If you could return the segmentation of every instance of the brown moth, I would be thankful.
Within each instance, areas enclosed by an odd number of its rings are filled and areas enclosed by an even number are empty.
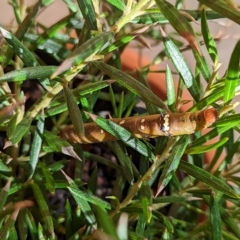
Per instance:
[[[188,112],[184,113],[171,113],[157,114],[153,115],[111,119],[113,122],[118,124],[132,133],[135,137],[140,138],[154,138],[158,136],[175,136],[189,134],[205,129],[213,123],[218,119],[218,114],[217,109],[211,108],[205,110],[199,111],[192,113]],[[75,143],[80,143],[84,144],[101,142],[112,141],[117,140],[117,138],[107,132],[95,123],[93,122],[84,124],[85,132],[86,136],[79,136],[74,132],[74,128],[72,125],[65,128],[60,132],[60,136],[70,142]]]

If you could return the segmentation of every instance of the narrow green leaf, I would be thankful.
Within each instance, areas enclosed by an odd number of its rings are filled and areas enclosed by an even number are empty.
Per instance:
[[[6,173],[4,174],[12,172],[11,168],[8,166],[6,166],[8,165],[1,161],[3,160],[0,160],[0,161],[0,173]]]
[[[81,160],[77,154],[74,150],[70,143],[69,143],[58,136],[50,132],[45,130],[43,136],[45,140],[46,144],[47,143],[49,148],[51,148],[47,151],[45,147],[44,150],[48,152],[61,152],[72,157],[76,159]]]
[[[17,29],[15,33],[15,37],[21,41],[25,35],[29,28],[33,22],[32,20],[35,19],[36,16],[42,4],[41,0],[40,2],[39,0],[28,12],[27,16],[25,18],[20,24]],[[3,68],[5,68],[9,63],[9,62],[12,58],[13,54],[13,50],[12,48],[8,48],[6,52],[2,55],[6,56],[6,57],[3,63]]]
[[[157,6],[158,6],[160,10],[169,21],[171,25],[181,36],[187,40],[192,48],[197,51],[200,56],[202,55],[201,52],[198,42],[196,38],[193,30],[191,26],[184,16],[170,3],[164,0],[156,0]]]
[[[240,41],[238,41],[234,49],[229,63],[225,80],[224,91],[224,103],[227,104],[234,98],[235,94],[236,87],[238,86],[239,71],[240,53]]]
[[[112,5],[119,9],[120,10],[124,11],[125,7],[125,4],[123,0],[107,0],[107,2],[108,2]]]
[[[166,52],[168,57],[170,58],[173,63],[175,67],[179,73],[184,82],[184,83],[189,91],[193,97],[197,102],[200,98],[200,91],[198,86],[194,78],[192,73],[189,68],[184,58],[177,47],[166,35],[162,30],[162,35]]]
[[[159,219],[159,223],[160,221],[167,229],[169,233],[173,233],[174,232],[174,228],[169,219],[167,219],[169,218],[165,216],[159,211],[154,210],[153,213],[153,215]]]
[[[143,209],[143,213],[147,221],[147,223],[150,223],[152,217],[152,213],[151,209],[153,198],[152,200],[152,195],[150,187],[148,183],[144,182],[141,187],[139,191],[139,195],[141,202],[141,204]]]
[[[144,101],[146,106],[147,112],[150,114],[158,114],[159,112],[158,107],[150,102],[146,101]],[[145,86],[146,86],[149,90],[150,88],[147,81],[144,76],[143,76],[141,72],[137,71],[137,79]]]
[[[210,216],[211,230],[211,234],[212,240],[217,240],[222,239],[221,222],[221,220],[219,208],[221,198],[220,196],[222,195],[217,192],[216,193],[216,194],[210,196]]]
[[[33,239],[38,239],[37,232],[38,231],[37,228],[36,223],[34,217],[33,217],[31,212],[28,210],[27,209],[26,221],[28,226],[29,234],[32,238]]]
[[[55,72],[57,67],[53,66],[38,66],[34,67],[27,67],[22,69],[9,72],[1,76],[0,77],[0,82],[19,82],[32,79],[44,78],[49,77]]]
[[[18,143],[27,132],[28,132],[31,125],[32,120],[29,118],[23,118],[17,125],[15,129],[11,134],[11,135],[8,136],[10,141],[11,141],[13,145],[14,144]]]
[[[55,192],[55,188],[54,179],[52,175],[52,173],[44,163],[40,162],[38,164],[40,167],[42,171],[45,181],[45,186],[48,191],[53,194]]]
[[[5,28],[0,27],[0,30],[2,34],[6,40],[13,49],[14,51],[20,58],[24,63],[25,65],[29,67],[32,66],[37,66],[38,64],[32,53],[11,33],[4,29]]]
[[[16,209],[15,209],[13,213],[8,217],[3,226],[4,227],[1,227],[0,235],[0,239],[7,240],[7,239],[11,239],[13,238],[8,238],[12,236],[11,234],[11,230],[12,231],[18,215],[20,209],[18,208]],[[14,237],[13,239],[15,239]]]
[[[46,239],[46,237],[44,233],[43,228],[41,223],[39,223],[38,226],[38,239]]]
[[[223,97],[224,91],[223,87],[218,87],[218,89],[216,89],[211,93],[207,96],[203,98],[195,104],[194,105],[193,107],[188,110],[190,111],[195,111],[200,110],[214,103],[219,99]]]
[[[74,182],[68,177],[64,174],[70,182],[70,185],[72,186],[68,187],[68,188],[76,202],[79,206],[89,224],[91,224],[94,228],[98,227],[96,225],[96,219],[94,214],[86,198],[88,199],[89,198],[85,197],[86,195],[87,194],[83,194],[83,192],[79,190]],[[91,201],[91,196],[90,199]]]
[[[163,101],[162,101],[151,91],[142,84],[132,77],[126,73],[115,68],[102,62],[97,61],[93,61],[94,65],[100,69],[103,72],[109,76],[114,79],[120,84],[129,90],[137,95],[163,109],[167,109],[167,108]]]
[[[206,12],[203,8],[201,16],[201,29],[204,41],[205,44],[207,49],[208,53],[210,56],[214,64],[218,63],[218,56],[217,47],[215,42],[209,30],[206,17]]]
[[[70,239],[70,236],[72,236],[74,232],[73,230],[72,223],[72,213],[71,206],[68,199],[66,200],[65,209],[65,223],[66,235],[66,239]]]
[[[7,200],[8,195],[10,186],[12,181],[12,178],[10,178],[5,185],[0,191],[0,211],[2,211]]]
[[[206,81],[208,82],[211,76],[211,71],[210,73],[209,65],[206,60],[204,56],[199,55],[199,53],[195,50],[193,48],[193,52],[196,62],[197,70],[199,70],[203,76]]]
[[[88,181],[88,189],[91,193],[96,194],[96,193],[98,186],[97,187],[98,183],[97,184],[98,180],[98,170],[96,166],[92,173]]]
[[[240,114],[235,114],[231,115],[228,115],[221,117],[222,118],[218,120],[214,125],[214,126],[219,127],[226,127],[230,125],[232,126],[230,127],[232,127],[236,126],[240,124]]]
[[[106,43],[111,40],[114,35],[112,32],[103,32],[95,37],[91,39],[90,39],[74,50],[64,62],[60,65],[56,71],[52,76],[52,78],[64,72],[74,65],[79,65],[85,60],[89,57],[95,55],[102,47]]]
[[[175,110],[175,100],[176,102],[175,95],[175,90],[173,80],[172,74],[170,69],[167,65],[166,70],[166,82],[167,96],[168,106],[170,110],[174,112]]]
[[[133,172],[131,163],[131,159],[130,158],[127,154],[127,152],[125,148],[121,142],[116,141],[109,144],[112,146],[112,149],[116,155],[119,161],[122,168],[122,174],[124,174],[125,178],[128,180],[129,184],[132,184],[134,180]]]
[[[229,6],[226,1],[222,0],[214,1],[216,0],[197,0],[201,3],[225,17],[229,19],[230,19],[238,24],[240,24],[240,12],[237,10]]]
[[[200,168],[196,166],[183,161],[181,161],[179,165],[179,168],[183,171],[197,179],[203,182],[209,186],[231,197],[239,199],[240,197],[237,193],[232,190],[223,180],[216,177],[210,173],[205,170]]]
[[[191,147],[185,150],[185,154],[201,154],[215,149],[220,147],[225,144],[228,140],[228,138],[224,138],[215,143],[207,145],[195,147]]]
[[[43,192],[37,184],[33,182],[31,182],[31,186],[35,197],[35,201],[36,201],[39,207],[39,209],[44,221],[44,225],[45,223],[47,228],[46,228],[49,235],[49,237],[53,238],[54,239],[55,237],[53,221],[52,216],[51,216],[49,208],[43,195]]]
[[[92,30],[97,30],[97,24],[95,10],[93,5],[92,0],[77,0],[77,2],[79,6],[83,16],[89,29]]]
[[[115,225],[112,220],[109,216],[106,211],[105,211],[97,205],[95,206],[97,218],[100,226],[107,235],[107,236],[104,237],[109,237],[113,240],[120,240],[117,235],[116,230],[116,229]]]
[[[70,13],[72,14],[65,16],[67,17],[62,18],[57,22],[53,25],[47,28],[46,29],[41,35],[39,35],[37,39],[31,44],[30,49],[30,50],[34,51],[38,46],[42,45],[48,40],[52,38],[61,30],[78,14],[75,13]]]
[[[133,40],[136,36],[132,34],[127,34],[122,36],[105,48],[104,49],[104,50],[99,53],[105,55],[106,55],[106,54],[114,51],[115,50],[120,48],[120,47],[125,45]]]
[[[88,98],[92,96],[98,96],[98,94],[92,94],[95,93],[99,90],[109,86],[112,82],[111,80],[109,81],[105,80],[107,81],[99,81],[81,86],[78,87],[70,90],[74,96],[76,100],[77,104],[79,104],[82,98],[87,95],[91,95]],[[57,95],[50,104],[49,108],[46,110],[45,115],[48,116],[52,116],[63,112],[67,110],[67,105],[65,101],[64,93],[60,93],[62,94]],[[91,103],[94,103],[92,100]]]
[[[111,86],[110,85],[109,90],[110,102],[111,102],[113,110],[113,116],[116,117],[120,117],[122,116],[117,116],[117,108],[116,104],[115,95]]]
[[[144,235],[144,233],[145,227],[147,223],[145,215],[142,213],[140,214],[139,214],[137,222],[136,230],[136,234],[139,234]],[[145,238],[135,238],[137,239],[141,239],[141,240]],[[130,238],[130,233],[129,236]]]
[[[44,129],[45,121],[44,123],[44,118],[43,116],[38,120],[36,128],[34,135],[33,141],[31,146],[29,164],[30,169],[29,172],[29,179],[32,178],[33,175],[35,171],[39,158],[39,154],[41,149],[42,143],[42,137]]]
[[[77,104],[74,96],[68,86],[63,86],[63,89],[66,101],[67,104],[70,117],[72,123],[75,131],[78,136],[83,136],[85,135],[84,128],[84,124],[82,119],[82,115],[80,110]]]
[[[153,199],[153,203],[168,203],[166,204],[171,203],[185,202],[187,201],[187,197],[179,196],[160,196],[162,197],[155,198]]]
[[[162,172],[162,173],[158,182],[158,187],[156,195],[158,195],[162,190],[169,182],[171,180],[172,176],[175,172],[177,169],[182,156],[184,153],[185,148],[186,148],[189,141],[189,136],[185,135],[181,137],[180,138],[174,147],[172,152],[170,156],[167,160]]]
[[[117,124],[111,121],[92,114],[89,114],[90,116],[99,126],[112,135],[121,140],[127,145],[131,147],[137,151],[141,154],[153,160],[155,157],[151,151],[151,149],[145,144],[138,139],[134,137],[131,133],[124,128]]]
[[[49,165],[48,164],[48,169],[52,172],[57,172],[66,166],[69,161],[67,160],[60,160],[58,161],[53,163]]]
[[[17,230],[18,232],[17,239],[27,239],[28,235],[29,237],[28,227],[26,219],[26,211],[27,213],[26,209],[21,209],[21,210],[18,215],[17,222]]]
[[[132,23],[147,24],[151,24],[156,23],[165,24],[169,23],[168,19],[160,12],[159,13],[159,9],[149,9],[147,13],[142,15],[135,18],[131,21]],[[218,13],[214,11],[208,10],[206,13],[206,15],[208,20],[212,20],[222,18],[224,17]],[[199,20],[201,13],[201,11],[197,10],[190,10],[184,9],[184,11],[196,20]],[[191,21],[190,17],[186,19],[189,21]]]
[[[221,206],[219,206],[219,210],[220,210],[221,217],[223,221],[231,232],[235,235],[236,235],[239,240],[240,237],[240,230],[238,225],[238,221],[237,223],[233,218],[226,210],[226,209]]]
[[[214,129],[211,130],[211,131],[197,139],[192,142],[191,147],[199,146],[203,144],[213,138],[235,127],[235,126],[239,126],[240,122],[240,114],[233,114],[235,115],[225,116],[220,119],[215,123],[214,124]]]
[[[8,43],[19,57],[27,67],[38,66],[39,66],[39,64],[32,53],[28,50],[28,48],[23,45],[13,34],[4,29],[5,28],[0,27],[0,30],[2,34]],[[41,81],[41,83],[47,90],[49,85],[50,84],[48,79],[45,79]]]
[[[95,161],[111,168],[113,168],[117,170],[120,170],[121,172],[121,167],[117,164],[113,162],[106,158],[100,156],[96,154],[94,154],[87,152],[83,152],[84,158],[86,158],[92,161]]]

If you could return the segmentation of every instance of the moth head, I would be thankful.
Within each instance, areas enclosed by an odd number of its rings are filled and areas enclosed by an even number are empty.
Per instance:
[[[218,120],[218,113],[216,109],[215,108],[211,108],[209,109],[205,109],[207,110],[203,111],[204,115],[204,118],[206,122],[207,126],[209,126]]]

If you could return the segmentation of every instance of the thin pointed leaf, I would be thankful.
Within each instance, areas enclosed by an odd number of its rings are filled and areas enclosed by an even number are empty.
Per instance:
[[[8,136],[10,141],[11,141],[13,145],[14,144],[18,143],[29,130],[29,129],[31,125],[32,120],[29,118],[23,118],[16,126],[15,130],[11,133],[12,134]]]
[[[172,74],[170,69],[167,65],[166,70],[166,82],[167,96],[168,106],[170,110],[174,112],[175,110],[176,97],[175,96],[175,90],[173,80]]]
[[[201,154],[218,148],[225,144],[228,140],[228,138],[224,138],[215,143],[207,145],[195,147],[192,147],[185,150],[185,154]]]
[[[42,171],[45,181],[45,186],[48,191],[53,194],[55,191],[55,185],[54,183],[55,181],[52,175],[52,173],[44,163],[40,162],[39,161],[39,165]]]
[[[71,89],[71,91],[74,96],[76,100],[77,104],[79,104],[81,100],[84,96],[92,94],[91,95],[94,96],[98,94],[93,94],[93,93],[97,92],[97,91],[109,86],[112,82],[111,80],[107,81],[100,81],[80,86],[74,89]],[[65,101],[65,98],[63,93],[57,95],[50,104],[49,108],[46,110],[45,115],[48,116],[52,116],[63,112],[67,110],[67,105]]]
[[[0,191],[0,211],[2,211],[4,207],[7,200],[8,195],[10,186],[12,181],[12,179],[10,178],[5,185]]]
[[[36,66],[34,67],[27,67],[19,70],[15,70],[7,73],[1,76],[0,77],[0,82],[19,82],[32,79],[44,78],[49,77],[56,71],[57,67],[55,66]]]
[[[92,0],[77,0],[79,6],[82,14],[84,18],[89,29],[90,30],[97,30],[97,24],[95,10],[93,5]]]
[[[217,63],[218,63],[218,54],[216,44],[209,30],[207,23],[206,15],[206,11],[203,9],[201,16],[201,28],[204,41],[205,44],[209,54],[214,64]]]
[[[68,199],[66,200],[65,209],[65,223],[66,235],[66,239],[70,239],[70,236],[73,235],[74,231],[73,233],[72,220],[72,211],[71,206]]]
[[[217,240],[222,239],[222,235],[221,220],[219,208],[220,203],[221,199],[221,194],[217,192],[216,194],[210,196],[210,216],[211,230],[211,234],[212,240]]]
[[[95,207],[96,211],[97,219],[99,220],[99,224],[100,226],[107,235],[113,240],[120,240],[117,235],[116,230],[115,224],[113,222],[112,218],[108,215],[106,211],[105,211],[101,208],[97,206]]]
[[[207,6],[218,13],[227,18],[230,19],[238,24],[240,24],[240,12],[237,10],[233,8],[228,5],[227,5],[226,1],[222,0],[214,1],[216,0],[197,0],[201,3]]]
[[[120,10],[124,11],[125,7],[125,4],[123,0],[107,0],[107,2],[108,2]]]
[[[234,98],[235,94],[236,87],[238,86],[239,71],[240,53],[240,41],[238,41],[234,49],[229,63],[227,72],[225,80],[224,91],[224,103],[227,104]]]
[[[204,56],[199,55],[199,53],[193,49],[193,52],[196,62],[197,69],[200,71],[206,81],[208,82],[210,78],[211,74],[208,63],[207,62]]]
[[[76,159],[81,160],[77,154],[74,150],[72,146],[66,141],[61,138],[50,132],[45,130],[43,135],[45,140],[48,145],[48,146],[50,149],[48,151],[44,148],[46,152],[61,152],[72,157]]]
[[[114,35],[112,32],[103,32],[95,37],[91,39],[90,39],[74,50],[66,60],[60,65],[56,71],[52,76],[52,78],[64,72],[74,65],[79,65],[85,60],[89,57],[94,55],[102,48],[104,44],[111,40]]]
[[[115,141],[115,142],[110,143],[114,152],[118,158],[119,161],[122,168],[122,174],[124,174],[126,179],[128,180],[129,184],[132,184],[134,180],[133,172],[131,163],[131,159],[130,158],[127,154],[125,147],[119,142]]]
[[[147,24],[151,24],[156,23],[165,24],[169,23],[168,19],[158,10],[152,9],[153,12],[152,13],[149,9],[147,13],[142,15],[135,18],[131,21],[132,23]],[[213,20],[221,18],[223,18],[223,16],[218,13],[210,10],[206,12],[207,19],[209,20]],[[184,12],[185,12],[191,16],[195,20],[199,20],[201,12],[202,11],[196,10],[189,10],[185,9]],[[189,21],[191,21],[190,17],[186,19]]]
[[[15,37],[21,41],[25,35],[29,28],[33,22],[32,20],[35,19],[36,16],[43,2],[39,1],[29,10],[27,15],[20,25],[19,25],[17,30],[15,33]],[[3,63],[3,68],[5,68],[9,62],[13,55],[13,50],[12,48],[8,48],[6,53],[3,54],[7,57],[6,58]]]
[[[54,229],[53,220],[51,215],[50,212],[48,205],[46,202],[45,197],[44,199],[43,193],[39,186],[36,183],[32,182],[31,181],[31,185],[35,198],[35,199],[38,205],[40,212],[47,227],[47,231],[49,235],[51,238],[55,238]]]
[[[235,114],[229,116],[223,117],[220,119],[215,123],[214,124],[214,129],[211,130],[211,131],[197,139],[192,142],[191,147],[193,147],[201,145],[213,138],[231,129],[240,124],[240,114]]]
[[[132,77],[124,72],[102,62],[93,61],[94,65],[97,67],[103,72],[115,80],[120,84],[129,90],[137,95],[163,109],[167,109],[167,108],[163,101],[162,101],[151,91],[142,84]]]
[[[189,141],[189,136],[185,135],[180,138],[174,147],[172,152],[165,165],[161,175],[158,183],[158,187],[156,195],[158,195],[162,190],[169,182],[171,180],[172,176],[175,172],[177,169],[182,156],[184,153],[185,148],[186,148]]]
[[[70,185],[68,188],[76,202],[78,204],[81,209],[81,210],[85,216],[87,221],[95,228],[97,227],[96,224],[96,219],[94,214],[92,210],[83,193],[83,192],[78,189],[78,187],[74,181],[70,178],[63,172],[63,173]]]
[[[71,19],[75,17],[76,15],[76,13],[71,13],[71,14],[61,19],[56,23],[53,23],[55,24],[51,26],[47,28],[46,28],[45,32],[44,32],[40,35],[38,37],[31,45],[30,48],[31,51],[35,50],[38,46],[42,45],[48,40],[52,38],[61,30],[71,21]]]
[[[239,223],[236,223],[231,215],[229,215],[225,208],[224,209],[221,205],[219,208],[222,220],[231,231],[233,233],[237,236],[238,240],[240,237],[240,230],[238,224]]]
[[[27,67],[38,66],[39,66],[39,64],[32,53],[28,50],[28,48],[23,45],[13,34],[4,29],[5,28],[0,27],[0,30],[2,34],[8,43],[19,57]],[[47,90],[49,85],[49,80],[47,79],[45,79],[41,81],[41,83]]]
[[[210,173],[205,170],[200,168],[196,166],[183,161],[179,163],[179,168],[183,171],[197,179],[203,182],[209,186],[229,196],[230,197],[239,199],[240,197],[237,193],[230,188],[223,180],[216,177]]]
[[[158,107],[157,107],[153,104],[147,101],[144,101],[146,106],[146,108],[149,114],[158,114],[159,112]],[[150,88],[147,81],[143,75],[142,76],[141,72],[137,71],[137,76],[139,81],[145,86],[150,89]]]
[[[11,235],[11,231],[12,231],[18,215],[20,209],[18,208],[16,208],[12,214],[8,217],[3,226],[4,227],[1,227],[0,235],[0,239],[6,240],[9,239],[13,239],[8,237],[12,236]]]
[[[179,73],[185,84],[185,85],[193,97],[197,102],[200,98],[200,90],[195,79],[194,79],[193,75],[188,66],[184,58],[177,47],[166,35],[162,30],[162,35],[166,52],[168,57],[170,58],[173,63],[175,67]]]
[[[45,122],[44,121],[44,116],[40,117],[37,123],[36,129],[34,135],[33,141],[31,146],[29,164],[30,169],[29,172],[29,179],[32,178],[33,175],[35,171],[39,158],[39,154],[41,149],[42,143],[42,137],[44,129]]]
[[[115,50],[120,48],[120,47],[125,45],[133,40],[136,36],[133,34],[128,34],[124,35],[117,39],[102,51],[101,50],[100,54],[106,55],[106,54],[114,51]]]
[[[190,107],[189,111],[195,111],[200,110],[214,103],[219,99],[223,97],[224,91],[223,87],[219,87],[219,88],[215,90],[207,96],[203,98],[198,102],[191,108]]]
[[[63,86],[63,89],[66,101],[68,108],[69,113],[71,121],[74,127],[74,129],[77,135],[79,136],[83,136],[85,135],[84,130],[84,123],[83,125],[82,115],[80,110],[77,104],[74,96],[71,91],[68,87],[69,86]]]
[[[164,0],[156,0],[156,2],[160,10],[169,21],[173,28],[183,37],[187,40],[193,49],[197,51],[200,56],[202,55],[201,52],[198,42],[196,38],[193,30],[191,26],[184,16],[171,4],[168,2]]]

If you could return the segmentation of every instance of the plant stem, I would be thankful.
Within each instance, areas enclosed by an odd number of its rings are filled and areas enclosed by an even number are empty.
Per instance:
[[[143,177],[142,177],[135,183],[133,185],[130,191],[126,197],[118,207],[111,215],[112,216],[113,216],[122,208],[126,207],[130,202],[135,195],[139,190],[140,189],[143,182],[146,182],[150,180],[150,179],[158,169],[161,164],[170,156],[170,153],[173,147],[176,143],[177,142],[177,138],[173,137],[170,137],[168,141],[167,145],[165,149],[161,155],[157,155],[155,161],[148,170]]]
[[[129,4],[128,6],[122,17],[112,26],[111,31],[115,32],[119,32],[120,29],[125,25],[130,22],[131,22],[131,20],[140,15],[143,14],[143,11],[155,5],[155,1],[151,0],[152,1],[146,0],[140,0],[131,10],[130,12],[129,9]]]

